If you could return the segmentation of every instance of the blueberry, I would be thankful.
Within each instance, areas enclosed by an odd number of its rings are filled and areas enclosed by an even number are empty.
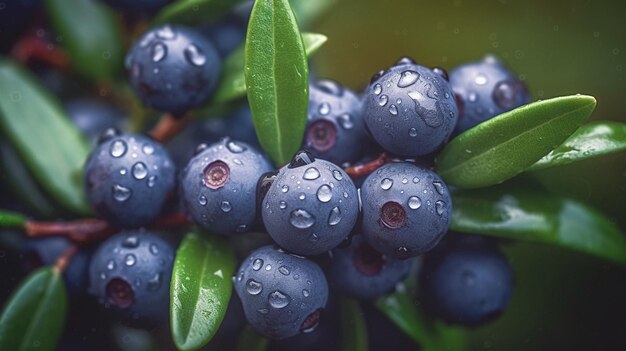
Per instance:
[[[355,235],[347,248],[337,248],[333,250],[333,256],[329,274],[329,279],[332,285],[345,294],[358,299],[372,299],[392,290],[408,273],[414,261],[413,259],[399,260],[380,253],[373,248],[359,235]]]
[[[382,71],[373,78],[364,95],[364,105],[363,110],[365,123],[373,139],[386,150],[397,155],[412,157],[426,155],[435,151],[447,141],[456,125],[457,117],[457,109],[450,85],[442,75],[432,70],[414,63],[410,59],[406,58],[401,60],[387,71]]]
[[[380,252],[396,258],[405,258],[422,254],[433,248],[447,231],[450,222],[452,205],[450,195],[446,185],[434,172],[405,162],[384,165],[367,177],[361,189],[363,212],[362,228],[364,236],[368,243]]]
[[[281,168],[262,201],[262,217],[267,231],[274,241],[287,250],[303,255],[316,255],[333,249],[347,237],[355,225],[359,213],[357,191],[352,181],[341,168],[330,162],[314,158],[306,152],[300,152],[290,164]]]
[[[185,27],[164,25],[151,30],[143,35],[138,42],[134,44],[126,59],[126,67],[129,72],[129,78],[131,85],[144,104],[159,110],[180,114],[185,112],[204,103],[212,94],[219,80],[221,61],[213,44],[205,37],[191,29]]]
[[[362,155],[363,146],[369,142],[362,118],[361,102],[358,96],[352,91],[331,80],[320,80],[310,84],[309,93],[309,101],[307,125],[303,144],[303,148],[315,156],[340,165],[347,162],[352,163],[357,161]]]
[[[139,326],[154,326],[168,321],[170,282],[175,251],[171,244],[152,232],[137,231],[118,233],[100,244],[93,256],[89,268],[89,288],[91,292],[111,315],[128,324]]]
[[[271,246],[263,246],[255,251],[243,261],[238,272],[234,285],[243,307],[248,322],[260,333],[272,339],[283,339],[304,332],[310,332],[316,328],[322,312],[326,305],[328,297],[328,285],[324,274],[317,264],[303,257],[292,255]]]
[[[140,227],[149,223],[157,217],[169,193],[174,189],[175,171],[171,159],[161,145],[146,136],[133,134],[117,136],[109,129],[101,139],[101,143],[95,147],[90,156],[85,167],[85,179],[87,198],[93,210],[102,217],[121,227],[128,228]]]
[[[123,130],[125,126],[125,119],[122,111],[108,104],[92,99],[78,99],[69,101],[65,105],[65,109],[70,118],[86,138],[91,141],[95,141],[100,134],[107,129],[112,128]]]
[[[460,240],[456,242],[445,243],[425,256],[420,277],[420,287],[425,306],[429,307],[435,315],[447,322],[469,326],[475,326],[491,320],[502,313],[509,302],[513,287],[513,275],[512,270],[504,255],[499,251],[495,244],[478,238],[473,240]]]
[[[228,17],[224,20],[200,27],[199,31],[205,35],[214,43],[215,47],[222,58],[226,57],[238,48],[244,40],[246,35],[246,25],[241,21],[233,16],[234,17]]]
[[[204,229],[217,234],[225,235],[246,231],[254,224],[256,216],[256,187],[258,180],[263,174],[272,170],[272,166],[267,158],[257,150],[246,144],[225,138],[218,142],[209,146],[203,145],[199,148],[199,152],[191,159],[181,176],[182,196],[185,207],[196,223]]]
[[[173,0],[104,0],[104,2],[118,9],[135,13],[139,13],[143,12],[152,13],[157,11],[172,1]]]
[[[482,60],[465,64],[454,69],[450,75],[450,82],[459,104],[459,119],[455,131],[456,135],[479,124],[495,116],[530,102],[531,97],[525,84],[496,57],[489,55]]]

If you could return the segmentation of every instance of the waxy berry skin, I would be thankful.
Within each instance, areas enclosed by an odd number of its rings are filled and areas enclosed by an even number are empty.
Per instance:
[[[446,233],[451,219],[452,209],[452,204],[448,188],[438,175],[432,171],[406,162],[397,162],[384,165],[367,177],[361,188],[362,210],[362,229],[364,237],[368,243],[378,251],[389,256],[402,259],[422,254],[433,248]]]
[[[276,247],[269,245],[260,248],[251,253],[242,263],[236,276],[234,286],[242,304],[247,319],[251,326],[260,333],[272,339],[282,339],[296,335],[303,332],[310,332],[316,328],[328,300],[328,284],[321,268],[314,262],[303,257],[290,254]]]
[[[371,136],[382,148],[391,153],[402,156],[411,157],[424,156],[437,150],[448,141],[457,122],[458,111],[450,84],[445,78],[445,71],[439,69],[435,71],[415,63],[407,57],[399,61],[396,65],[374,76],[363,96],[363,112],[366,126]]]

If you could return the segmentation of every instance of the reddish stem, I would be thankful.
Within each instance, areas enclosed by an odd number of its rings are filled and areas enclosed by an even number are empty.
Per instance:
[[[153,128],[150,132],[151,137],[160,143],[164,143],[170,140],[183,130],[188,123],[192,120],[192,114],[186,114],[182,116],[176,116],[170,113],[166,113],[168,114],[163,115],[157,124]]]
[[[60,273],[62,273],[65,269],[73,257],[78,251],[78,247],[77,245],[73,245],[68,248],[59,256],[55,262],[54,266],[56,270]]]
[[[371,173],[377,169],[390,161],[390,159],[384,151],[379,157],[367,163],[354,166],[346,168],[345,171],[352,179],[356,179],[361,178],[367,176]]]
[[[31,59],[36,59],[52,66],[63,70],[68,68],[70,64],[70,60],[66,53],[55,45],[35,35],[29,35],[21,38],[14,46],[11,53],[15,59],[24,64],[29,63]]]

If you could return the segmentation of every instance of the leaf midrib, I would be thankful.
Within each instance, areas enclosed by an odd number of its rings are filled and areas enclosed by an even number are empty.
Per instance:
[[[276,42],[275,17],[276,8],[277,4],[276,2],[281,0],[271,0],[272,2],[271,20],[272,42],[272,75],[274,83],[273,88],[274,113],[276,120],[276,138],[278,142],[277,149],[278,158],[282,163],[284,159],[282,139],[282,127],[281,120],[279,115],[278,106],[278,81],[280,81],[276,79],[276,59],[277,55]]]

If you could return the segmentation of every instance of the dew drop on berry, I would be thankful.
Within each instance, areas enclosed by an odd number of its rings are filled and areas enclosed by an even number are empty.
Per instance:
[[[393,180],[389,178],[384,178],[383,180],[382,178],[380,185],[383,190],[389,190],[393,185]]]
[[[116,140],[111,144],[110,149],[110,155],[113,157],[117,158],[121,157],[126,153],[127,149],[127,145],[124,141],[120,140]]]
[[[434,187],[439,194],[442,195],[444,194],[444,188],[442,183],[437,181],[434,181],[433,184]]]
[[[118,184],[114,184],[112,190],[113,198],[118,202],[124,202],[128,200],[132,195],[132,190],[128,188]]]
[[[140,240],[137,236],[133,235],[126,237],[122,242],[122,246],[126,248],[137,248],[140,242]]]
[[[331,226],[335,226],[335,225],[339,224],[342,218],[342,213],[339,207],[334,207],[330,212],[328,220],[328,224]]]
[[[206,57],[196,45],[191,44],[184,49],[184,55],[187,60],[193,65],[198,67],[202,66],[206,63],[207,59]]]
[[[324,184],[325,185],[320,186],[317,191],[317,197],[319,201],[324,203],[329,202],[332,198],[332,191],[330,187],[328,185]]]
[[[468,101],[474,103],[476,103],[478,100],[478,96],[476,92],[470,92],[468,96]]]
[[[151,176],[148,179],[147,185],[151,188],[156,184],[157,176],[153,176],[155,175]]]
[[[343,177],[342,173],[338,170],[333,170],[332,173],[333,177],[337,180],[340,181],[344,178]]]
[[[285,266],[280,266],[282,267],[278,267],[280,268],[278,269],[280,273],[286,276],[288,276],[290,273],[290,269]]]
[[[442,77],[444,80],[449,81],[449,77],[447,71],[444,69],[439,67],[435,67],[431,70],[435,73]]]
[[[257,312],[263,315],[265,315],[269,313],[269,309],[263,308],[258,310],[257,311]]]
[[[420,198],[416,196],[411,196],[410,198],[409,196],[408,202],[407,204],[409,208],[414,210],[420,208],[422,203]]]
[[[261,283],[253,279],[249,279],[246,283],[246,291],[251,295],[257,295],[261,293],[263,288]]]
[[[198,199],[199,204],[203,206],[207,205],[208,201],[206,197],[207,196],[201,195],[200,195]]]
[[[306,199],[306,195],[303,193],[302,193],[297,197],[301,200],[305,200]]]
[[[131,266],[135,265],[136,261],[136,257],[132,254],[127,254],[129,255],[126,255],[124,262],[126,265],[127,266]]]
[[[230,212],[232,209],[232,205],[227,201],[222,201],[222,202],[220,206],[221,210],[226,213]]]
[[[389,110],[390,114],[394,115],[394,116],[398,114],[398,110],[396,106],[396,105],[391,104],[393,105],[390,105]]]
[[[378,104],[382,107],[386,105],[388,101],[388,96],[386,95],[381,95],[379,98]]]
[[[127,169],[123,168],[121,168],[119,172],[121,176],[122,175],[126,175],[127,173]]]
[[[234,141],[228,141],[226,144],[227,147],[229,151],[230,151],[233,153],[241,153],[247,150],[248,149],[244,146]]]
[[[329,103],[325,102],[319,105],[318,111],[320,115],[324,116],[329,114],[331,110],[331,107]]]
[[[298,209],[291,212],[289,222],[295,227],[299,229],[305,229],[309,228],[314,225],[315,221],[316,221],[315,217],[305,210],[303,209]]]
[[[279,208],[282,209],[286,209],[287,207],[287,203],[284,201],[280,201],[279,204]]]
[[[115,269],[115,262],[113,260],[109,260],[106,267],[107,267],[108,270],[112,270]]]
[[[308,290],[304,289],[303,288],[302,293],[304,297],[308,297],[310,296],[310,292]]]
[[[483,74],[479,74],[475,77],[474,82],[475,84],[481,86],[487,84],[488,80],[486,76]]]
[[[167,54],[167,48],[164,44],[160,42],[157,42],[153,45],[152,50],[151,57],[154,63],[159,62],[164,59]]]
[[[382,86],[379,84],[375,84],[373,88],[373,90],[376,95],[380,95],[382,92]]]
[[[157,30],[156,32],[156,36],[162,39],[171,39],[175,38],[176,34],[175,33],[169,25],[165,25]]]
[[[134,178],[139,180],[143,179],[148,175],[148,171],[146,166],[143,162],[139,162],[135,164],[134,164],[132,168],[132,173]]]
[[[280,309],[285,307],[288,306],[291,300],[290,296],[278,290],[275,291],[271,293],[270,293],[268,298],[270,306],[274,307],[272,308]]]
[[[149,279],[147,283],[147,289],[150,291],[154,291],[158,290],[161,285],[162,277],[162,273],[158,272]]]
[[[398,81],[397,86],[401,88],[405,88],[410,86],[416,83],[420,77],[419,73],[416,72],[412,70],[406,70],[401,73],[400,78]]]
[[[152,254],[154,255],[158,255],[159,253],[159,249],[157,244],[152,243],[152,244],[149,245],[149,249]]]
[[[353,118],[351,114],[346,114],[341,115],[337,117],[337,119],[342,128],[346,130],[351,130],[354,126]]]
[[[413,183],[416,184],[420,182],[418,181],[420,181],[418,177],[414,177],[413,179]]]
[[[283,185],[281,188],[281,192],[286,193],[290,190],[289,189],[288,185]]]
[[[305,170],[303,177],[303,179],[308,180],[314,180],[320,177],[320,173],[318,169],[314,167],[310,167]]]
[[[436,201],[435,205],[437,214],[440,215],[442,215],[445,211],[445,202],[444,202],[440,200],[438,201]]]
[[[258,258],[253,261],[252,268],[254,271],[258,271],[262,268],[264,261],[262,259]]]
[[[311,242],[315,242],[319,241],[319,237],[316,233],[312,233],[309,237],[308,240]]]

